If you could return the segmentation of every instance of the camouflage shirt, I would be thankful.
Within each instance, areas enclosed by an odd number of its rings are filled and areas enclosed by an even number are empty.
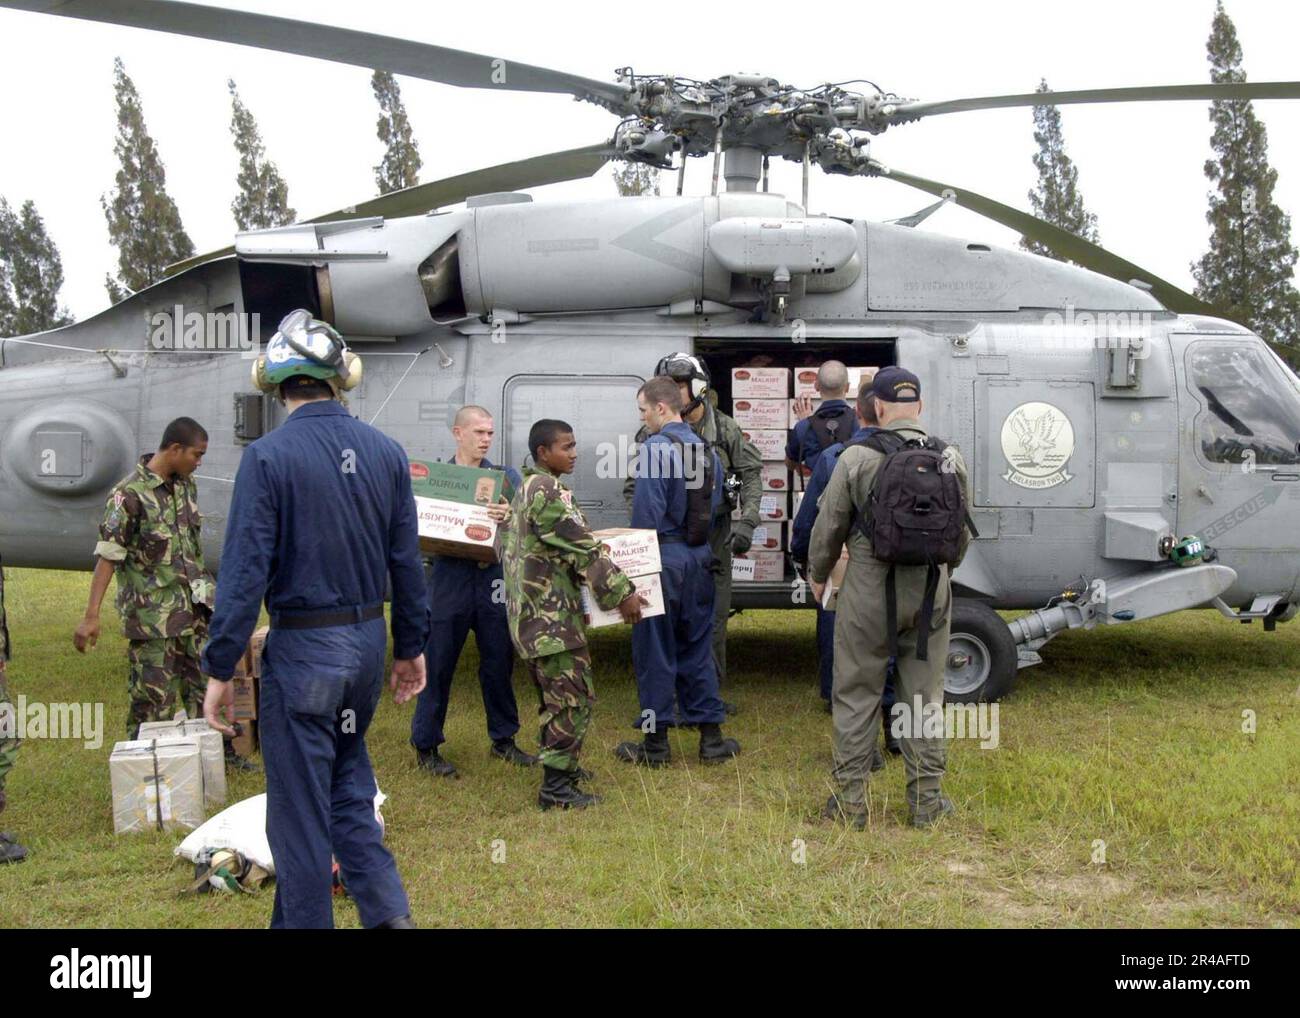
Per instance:
[[[511,522],[505,529],[502,554],[509,626],[514,645],[523,658],[535,658],[584,647],[586,642],[580,590],[584,581],[590,584],[599,608],[611,610],[635,591],[631,580],[610,560],[599,540],[594,537],[569,488],[548,472],[530,468],[525,470],[523,484],[513,497]]]
[[[215,584],[205,565],[200,537],[201,520],[194,480],[174,476],[169,482],[145,466],[152,456],[145,454],[132,473],[109,492],[94,554],[114,563],[117,580],[117,608],[122,619],[124,635],[131,640],[161,639],[203,632],[213,604]]]

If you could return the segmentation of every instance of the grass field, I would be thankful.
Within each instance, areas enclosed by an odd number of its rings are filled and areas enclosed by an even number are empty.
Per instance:
[[[412,707],[395,708],[386,696],[368,740],[382,788],[390,841],[421,926],[1300,926],[1300,625],[1283,625],[1273,635],[1202,612],[1055,640],[1000,708],[1000,746],[986,751],[968,739],[952,743],[946,788],[961,812],[938,829],[922,832],[906,827],[902,765],[895,757],[872,784],[873,823],[862,834],[813,819],[828,790],[829,724],[816,691],[812,612],[749,612],[732,620],[730,697],[743,709],[727,728],[745,747],[738,762],[708,769],[697,765],[694,733],[673,735],[674,766],[650,773],[617,763],[610,752],[637,711],[627,638],[607,631],[593,641],[599,699],[585,759],[605,804],[583,813],[540,812],[534,804],[539,775],[490,758],[471,647],[462,660],[451,704],[446,755],[462,769],[462,781],[434,780],[415,770],[407,740]],[[126,655],[109,608],[99,649],[78,656],[70,640],[88,589],[88,575],[9,569],[6,584],[10,628],[17,656],[10,666],[12,694],[49,702],[105,702],[105,746],[92,752],[73,742],[29,740],[9,781],[10,807],[0,819],[33,850],[25,864],[0,868],[0,926],[259,927],[269,922],[272,895],[179,897],[190,868],[171,856],[179,835],[113,836],[107,762],[113,741],[124,736]],[[524,748],[535,748],[534,695],[521,669],[516,676]],[[235,775],[231,801],[262,791],[261,776]],[[337,925],[357,925],[354,905],[338,900]],[[1243,711],[1254,711],[1255,734],[1243,733]]]

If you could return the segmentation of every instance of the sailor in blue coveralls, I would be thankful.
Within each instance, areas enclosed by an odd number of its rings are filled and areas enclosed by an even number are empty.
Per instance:
[[[815,468],[822,451],[833,444],[847,442],[854,426],[854,409],[846,399],[850,381],[847,367],[840,361],[828,360],[819,367],[815,387],[822,402],[814,412],[811,399],[806,396],[795,400],[795,409],[801,418],[790,431],[785,451],[786,465],[800,477],[804,477]]]
[[[220,714],[234,700],[230,678],[246,647],[264,597],[272,624],[264,650],[259,723],[267,783],[267,833],[277,876],[272,927],[325,929],[332,926],[332,855],[366,928],[411,928],[409,902],[375,813],[377,784],[363,740],[383,690],[387,637],[384,616],[385,589],[391,578],[394,700],[401,705],[419,693],[425,681],[423,650],[430,627],[407,455],[395,441],[349,415],[337,394],[360,383],[361,364],[331,327],[297,310],[288,315],[254,367],[255,382],[263,391],[278,392],[290,413],[283,424],[244,450],[235,483],[203,671],[211,676],[204,705],[208,723],[230,734]]]
[[[718,763],[734,757],[741,750],[736,740],[722,737],[721,724],[725,715],[712,654],[714,582],[712,553],[707,542],[711,520],[722,500],[722,471],[718,457],[680,416],[685,402],[678,384],[668,376],[655,376],[638,390],[638,408],[650,437],[640,446],[631,520],[632,528],[657,530],[665,614],[644,619],[632,628],[633,660],[639,695],[644,742],[623,742],[614,751],[621,760],[658,767],[670,761],[668,729],[675,724],[699,726],[701,762]],[[688,543],[688,512],[696,512],[695,545]],[[712,461],[711,484],[704,486],[706,455]]]
[[[433,556],[431,564],[429,591],[432,629],[426,652],[428,683],[418,700],[412,723],[411,738],[420,768],[442,777],[459,777],[454,764],[440,756],[450,691],[459,656],[471,629],[475,635],[479,661],[478,673],[493,756],[521,766],[535,766],[537,759],[519,749],[513,739],[520,726],[512,681],[514,658],[507,620],[502,567],[500,563],[486,563],[446,556]],[[457,450],[448,462],[484,469],[499,469],[486,458],[494,437],[493,415],[484,407],[469,405],[458,410],[452,428]],[[487,509],[501,523],[509,513],[508,498],[501,504]],[[513,491],[521,485],[520,475],[512,468],[504,468]]]
[[[846,445],[861,442],[878,429],[870,385],[862,389],[855,406],[856,429],[847,442],[833,444],[822,451],[807,485],[800,508],[794,519],[791,530],[790,551],[792,559],[806,568],[811,536],[818,514],[818,502]],[[818,603],[816,628],[821,696],[829,713],[832,693],[835,612],[826,610]],[[888,671],[882,702],[886,748],[894,755],[902,751],[898,741],[891,733],[888,722],[894,701],[894,670],[892,666]]]

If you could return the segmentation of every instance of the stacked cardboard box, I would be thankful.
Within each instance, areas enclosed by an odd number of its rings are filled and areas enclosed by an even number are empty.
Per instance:
[[[227,788],[222,734],[201,718],[191,720],[147,722],[140,724],[139,739],[165,741],[178,739],[195,738],[199,740],[203,799],[206,806],[211,807],[223,806],[227,798]]]
[[[664,615],[665,611],[660,572],[662,568],[656,531],[650,529],[611,528],[592,532],[602,543],[613,562],[631,578],[636,589],[649,603],[642,606],[642,618]],[[617,608],[605,611],[598,606],[589,586],[585,585],[581,591],[585,623],[590,629],[623,623],[623,619]]]
[[[795,482],[784,461],[791,413],[791,370],[783,367],[742,367],[732,369],[732,414],[748,440],[756,446],[763,461],[759,523],[751,549],[746,555],[733,557],[733,580],[760,582],[780,581],[784,578],[785,558],[783,549],[787,546],[786,524],[790,517],[789,494]]]
[[[234,705],[231,720],[236,723],[239,734],[232,742],[233,751],[240,756],[249,756],[257,749],[258,741],[257,726],[260,677],[262,673],[262,658],[269,627],[262,627],[254,631],[244,656],[236,667],[232,681],[234,689]]]
[[[496,522],[488,513],[486,507],[513,495],[504,471],[475,468],[449,463],[412,460],[410,464],[412,487],[417,510],[420,549],[427,553],[487,562],[499,562],[501,536]]]

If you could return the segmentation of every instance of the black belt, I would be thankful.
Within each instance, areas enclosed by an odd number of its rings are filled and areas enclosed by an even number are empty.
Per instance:
[[[372,620],[383,616],[383,604],[364,607],[356,607],[336,611],[300,614],[279,614],[272,616],[271,623],[273,629],[305,629],[320,628],[354,624]]]

